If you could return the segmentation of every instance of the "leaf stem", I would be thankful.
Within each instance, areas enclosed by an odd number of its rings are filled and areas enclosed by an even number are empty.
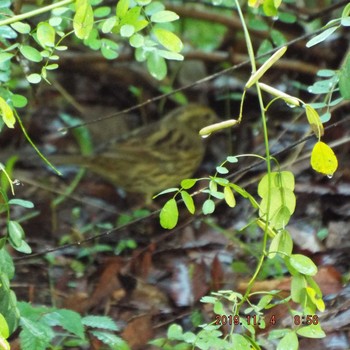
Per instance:
[[[262,253],[257,266],[254,274],[250,280],[247,287],[246,291],[242,299],[238,305],[238,311],[243,304],[247,299],[250,292],[257,277],[261,270],[266,254],[266,248],[267,244],[268,234],[269,213],[271,202],[271,159],[269,147],[269,143],[267,123],[265,111],[266,111],[263,100],[260,87],[259,87],[258,80],[253,84],[256,86],[259,103],[261,111],[261,120],[263,125],[263,129],[265,148],[266,155],[265,159],[267,168],[268,178],[268,195],[266,215],[265,219],[266,223],[264,231],[264,235],[262,249]],[[252,69],[252,76],[256,71],[256,65],[254,52],[249,32],[245,23],[244,17],[239,4],[238,0],[235,0],[236,5],[237,9],[242,25],[245,37],[246,44],[249,57]]]

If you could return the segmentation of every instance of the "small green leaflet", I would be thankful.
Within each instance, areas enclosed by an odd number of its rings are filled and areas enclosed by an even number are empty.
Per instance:
[[[173,229],[176,225],[178,221],[178,218],[179,214],[176,200],[173,197],[172,199],[168,200],[163,207],[160,212],[160,223],[163,228],[168,229]]]

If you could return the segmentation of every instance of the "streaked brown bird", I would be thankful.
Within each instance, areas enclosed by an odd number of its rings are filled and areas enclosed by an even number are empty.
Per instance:
[[[56,165],[79,165],[97,174],[128,192],[141,194],[145,196],[146,201],[150,200],[151,196],[167,188],[179,185],[181,180],[192,176],[202,161],[205,151],[205,144],[198,133],[201,128],[218,121],[216,114],[208,107],[192,104],[187,106],[178,108],[172,111],[159,121],[142,127],[131,132],[127,138],[108,143],[105,149],[98,153],[90,156],[74,155],[54,155],[48,158]]]

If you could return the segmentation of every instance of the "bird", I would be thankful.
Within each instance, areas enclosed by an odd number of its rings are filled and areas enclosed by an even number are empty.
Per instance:
[[[205,153],[206,145],[199,133],[200,129],[218,121],[218,117],[213,110],[208,107],[196,104],[191,104],[173,109],[160,120],[138,128],[131,132],[127,137],[108,142],[105,147],[95,154],[84,156],[79,154],[53,155],[49,158],[54,165],[77,165],[83,167],[96,174],[113,184],[125,190],[125,192],[142,195],[147,202],[156,194],[165,189],[178,185],[184,179],[192,176],[202,162]]]

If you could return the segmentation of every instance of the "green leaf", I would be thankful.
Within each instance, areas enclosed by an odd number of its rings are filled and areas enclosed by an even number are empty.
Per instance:
[[[208,199],[203,203],[202,210],[203,214],[205,215],[212,214],[215,210],[215,202],[213,200],[209,199]]]
[[[211,180],[209,184],[209,188],[210,188],[212,182],[216,182],[214,183],[218,184],[222,186],[225,186],[229,184],[229,180],[225,178],[217,177],[211,177],[210,176]],[[217,189],[217,186],[214,188]]]
[[[168,194],[166,193],[171,193],[179,191],[179,188],[169,188],[165,190],[163,190],[163,191],[159,193],[154,196],[153,195],[153,199],[161,195]]]
[[[252,348],[250,343],[247,338],[240,334],[235,333],[231,335],[232,343],[232,349],[235,349],[248,350]]]
[[[150,16],[157,12],[164,10],[165,8],[164,4],[158,1],[154,1],[147,5],[144,10],[145,10],[146,15]]]
[[[293,191],[295,183],[293,173],[286,171],[280,172],[273,172],[269,175],[267,174],[260,180],[258,187],[258,193],[262,200],[260,206],[259,214],[261,218],[266,219],[269,200],[270,200],[269,211],[269,216],[270,226],[276,229],[281,229],[286,226],[291,216],[294,212],[296,204],[296,199]],[[268,181],[270,175],[271,188],[270,199],[269,196],[268,187],[269,182]]]
[[[120,18],[123,18],[126,14],[129,8],[130,4],[130,0],[122,0],[118,1],[116,9],[116,16]]]
[[[348,54],[347,58],[338,74],[339,76],[339,87],[341,95],[344,99],[349,100],[350,100],[350,54]]]
[[[324,31],[313,38],[306,43],[306,47],[311,47],[323,41],[336,31],[339,27],[337,26],[333,27],[331,27],[325,30]]]
[[[236,163],[238,162],[238,158],[234,156],[229,156],[225,159],[230,163]]]
[[[347,18],[342,18],[341,21],[341,25],[347,27],[349,27],[350,25],[350,17],[345,17]]]
[[[0,99],[0,111],[2,118],[4,122],[8,128],[14,128],[14,123],[15,125],[16,120],[14,116],[13,112],[11,108],[1,96]]]
[[[273,46],[269,39],[264,39],[261,43],[258,49],[257,54],[258,56],[265,54],[273,49]],[[267,56],[266,56],[258,61],[262,63],[265,62],[268,58]]]
[[[27,328],[25,328],[20,332],[19,336],[21,347],[24,350],[36,349],[37,350],[46,350],[49,345],[50,340],[43,338],[45,339],[42,339],[33,335],[31,331]]]
[[[178,216],[179,216],[177,204],[176,200],[173,198],[169,200],[168,200],[163,207],[160,212],[160,223],[163,228],[167,229],[171,229],[175,227],[178,221]]]
[[[34,206],[33,202],[27,200],[19,199],[13,198],[15,199],[10,199],[8,203],[10,205],[18,205],[25,208],[33,208]]]
[[[111,12],[111,7],[107,6],[103,6],[96,8],[94,11],[94,17],[98,18],[102,18],[108,16]]]
[[[130,38],[130,40],[129,41],[131,46],[136,48],[141,47],[144,45],[144,36],[140,34],[136,33]]]
[[[103,33],[110,33],[115,25],[117,24],[117,18],[114,16],[107,19],[103,22],[102,29],[101,29]],[[119,5],[119,2],[118,3]]]
[[[17,108],[22,108],[26,106],[28,102],[27,98],[24,96],[17,94],[13,94],[12,97],[12,102],[14,107]]]
[[[279,19],[280,21],[288,24],[292,24],[296,22],[297,20],[297,18],[295,14],[284,12],[286,13],[279,12]]]
[[[305,292],[307,285],[307,284],[306,280],[304,276],[298,273],[295,274],[293,271],[293,274],[291,284],[291,296],[293,301],[297,303],[300,303]]]
[[[29,34],[31,30],[31,28],[29,24],[21,22],[16,22],[11,24],[11,27],[19,33],[22,34]]]
[[[181,326],[176,324],[172,324],[168,329],[167,333],[167,337],[171,340],[182,340],[183,338],[183,331]]]
[[[201,298],[200,301],[200,302],[205,303],[215,304],[217,300],[217,297],[209,296],[205,296]]]
[[[17,251],[25,254],[29,254],[32,253],[32,249],[31,248],[27,243],[25,240],[22,240],[20,245],[18,247],[14,247]]]
[[[136,32],[140,31],[146,27],[150,23],[146,20],[144,19],[140,19],[142,20],[139,20],[134,23],[133,22],[134,29],[135,27],[135,32]]]
[[[8,250],[2,249],[0,251],[0,275],[3,274],[4,274],[8,277],[7,278],[11,279],[14,277],[14,273],[15,269],[14,268],[14,264],[12,258],[7,251]]]
[[[55,34],[56,34],[55,30],[49,23],[45,22],[41,22],[38,24],[37,31],[37,38],[41,46],[44,48],[47,46],[50,47],[54,47],[55,45]]]
[[[84,44],[88,46],[93,50],[99,50],[101,46],[101,41],[99,37],[99,34],[96,28],[93,28],[90,33],[89,37],[88,38],[84,40]]]
[[[52,17],[48,20],[50,21],[48,22],[51,26],[56,27],[60,26],[61,22],[62,24],[63,18],[59,17]]]
[[[278,47],[284,45],[287,41],[285,37],[280,31],[276,30],[272,30],[270,36],[271,34],[271,38],[275,46]]]
[[[314,276],[317,272],[317,267],[311,259],[303,255],[299,254],[292,254],[289,261],[292,267],[300,273],[305,275]]]
[[[128,38],[132,36],[135,32],[135,30],[134,26],[129,24],[124,24],[126,25],[121,26],[120,30],[120,34],[122,37],[126,37]]]
[[[8,61],[12,59],[13,56],[14,58],[14,55],[10,53],[6,52],[1,52],[0,55],[0,64],[1,64]]]
[[[13,221],[11,219],[8,223],[8,231],[11,242],[14,246],[14,247],[18,247],[21,246],[22,241],[25,235],[22,227],[17,221]]]
[[[218,188],[216,180],[215,182],[213,178],[209,183],[209,191],[210,189],[209,193],[213,192],[217,192],[217,188]]]
[[[102,39],[101,42],[101,52],[104,57],[109,60],[117,58],[119,55],[119,45],[115,42],[109,39]]]
[[[327,78],[334,77],[332,76],[336,75],[336,71],[329,69],[321,69],[317,72],[317,76]]]
[[[293,246],[293,241],[288,231],[284,229],[284,230],[279,231],[277,235],[273,238],[270,245],[268,257],[270,258],[274,258],[275,257],[277,253],[281,253],[282,257],[290,256],[292,252]]]
[[[188,210],[191,214],[194,214],[195,210],[194,200],[193,199],[191,195],[186,191],[181,191],[181,195],[182,199],[184,202]]]
[[[225,197],[224,193],[217,191],[207,190],[203,190],[202,193],[208,193],[213,197],[221,200],[225,198]]]
[[[75,34],[79,39],[86,39],[88,38],[93,27],[94,18],[93,17],[93,11],[92,7],[87,0],[78,0],[76,3],[76,12],[74,16],[73,22],[73,26]]]
[[[57,64],[51,64],[49,65],[48,65],[45,67],[47,71],[48,70],[54,70],[58,68],[60,66]]]
[[[290,190],[286,188],[282,188],[272,187],[270,195],[270,204],[268,208],[269,201],[267,195],[263,198],[260,204],[259,216],[265,220],[267,215],[267,209],[269,209],[269,218],[270,226],[276,229],[282,229],[288,224],[289,220],[295,209],[296,201],[294,193]]]
[[[38,50],[30,46],[26,45],[22,45],[19,49],[22,55],[29,60],[33,62],[38,62],[42,61],[42,56]]]
[[[38,84],[41,80],[42,79],[41,75],[37,74],[38,73],[34,73],[32,74],[31,74],[26,77],[29,82],[33,84]]]
[[[23,328],[23,330],[25,330],[29,332],[33,339],[33,341],[38,341],[46,343],[49,343],[52,338],[54,337],[54,333],[50,326],[43,323],[34,321],[29,318],[21,316],[21,320],[20,321]],[[41,347],[38,348],[41,349]]]
[[[260,310],[265,309],[270,303],[273,298],[273,296],[271,295],[266,295],[262,297],[258,303],[257,306],[259,309]]]
[[[263,3],[263,10],[266,15],[272,17],[277,15],[278,13],[278,8],[281,2],[282,1],[270,0],[265,0]]]
[[[217,165],[216,170],[219,174],[225,174],[229,173],[229,171],[226,167],[222,166],[218,166]]]
[[[118,331],[119,329],[114,321],[110,317],[106,316],[101,316],[89,315],[82,318],[82,322],[85,326],[95,328],[99,328],[108,330],[113,331]]]
[[[64,329],[75,335],[81,339],[85,339],[84,328],[82,323],[82,319],[79,313],[71,310],[65,309],[58,309],[50,313],[45,314],[43,317],[45,323],[51,326],[60,326]]]
[[[0,26],[0,38],[7,39],[13,39],[17,38],[18,34],[9,26],[4,25],[6,26]]]
[[[147,66],[148,70],[152,76],[158,80],[160,80],[164,79],[167,73],[167,67],[164,58],[158,55],[157,51],[152,51],[149,55],[147,59]]]
[[[9,332],[9,328],[6,320],[2,314],[0,312],[0,334],[4,339],[8,338],[10,334]],[[8,349],[10,349],[9,347]]]
[[[183,45],[180,39],[173,33],[169,31],[162,28],[154,28],[153,32],[160,44],[170,51],[175,52],[179,52],[183,49]]]
[[[224,315],[228,312],[226,312],[222,302],[218,300],[215,300],[213,310],[216,315]],[[200,301],[204,302],[203,300]]]
[[[92,330],[91,333],[94,336],[99,339],[102,343],[106,344],[110,348],[114,350],[130,350],[130,348],[126,342],[124,340],[117,336],[111,333],[102,331]]]
[[[293,331],[291,331],[285,335],[279,342],[276,350],[298,350],[299,346],[298,338],[295,332]]]
[[[174,21],[178,19],[179,17],[175,12],[166,10],[164,10],[155,13],[151,15],[151,21],[155,23],[166,23]]]
[[[152,0],[136,0],[136,2],[138,5],[145,6],[151,3]]]
[[[185,179],[181,181],[181,187],[186,190],[191,188],[196,184],[197,180],[198,179],[192,178],[194,179]]]
[[[308,87],[308,92],[312,93],[313,94],[328,94],[332,92],[337,84],[339,80],[337,75],[330,78],[316,81],[312,86]]]
[[[316,324],[318,325],[310,325],[297,329],[297,334],[308,338],[322,338],[326,337],[326,335],[324,331],[322,329],[320,324]]]
[[[162,57],[166,59],[171,60],[183,61],[184,57],[184,56],[178,53],[168,51],[159,49],[158,51],[157,49],[158,54]]]
[[[122,19],[121,17],[120,24],[121,26],[126,24],[130,24],[135,26],[136,28],[136,24],[138,21],[140,16],[141,8],[142,7],[136,6],[127,11],[127,12]]]

